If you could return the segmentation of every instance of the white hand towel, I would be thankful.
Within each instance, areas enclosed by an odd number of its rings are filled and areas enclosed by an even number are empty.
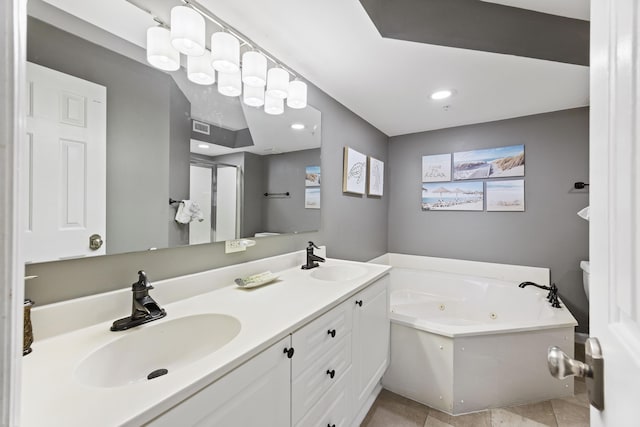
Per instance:
[[[175,220],[179,223],[183,224],[187,224],[194,220],[203,221],[204,217],[198,203],[190,200],[182,200],[179,205],[176,213]]]

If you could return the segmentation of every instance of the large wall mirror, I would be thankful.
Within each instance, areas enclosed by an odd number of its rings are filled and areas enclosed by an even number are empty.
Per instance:
[[[23,161],[24,182],[27,186],[22,202],[26,218],[25,259],[28,263],[119,253],[318,230],[320,226],[320,183],[321,113],[311,106],[299,110],[286,108],[283,115],[267,115],[262,108],[247,107],[239,98],[220,95],[216,86],[203,86],[188,81],[184,67],[170,74],[151,67],[145,60],[146,29],[155,24],[153,16],[168,17],[172,6],[183,4],[178,0],[146,1],[104,0],[29,0],[27,58],[28,62],[28,144]],[[92,131],[104,136],[104,146],[94,148],[85,143]],[[175,221],[178,208],[187,216],[186,223]],[[199,209],[189,212],[183,200],[194,202]],[[104,224],[93,229],[92,214]],[[95,118],[104,115],[104,123]]]

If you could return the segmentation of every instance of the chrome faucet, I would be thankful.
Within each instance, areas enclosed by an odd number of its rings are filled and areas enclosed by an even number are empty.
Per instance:
[[[130,316],[114,321],[111,327],[111,331],[122,331],[166,316],[166,311],[159,306],[149,295],[149,290],[153,289],[148,280],[145,271],[138,271],[138,281],[132,284],[132,291],[133,295],[132,306],[132,312]]]
[[[306,263],[300,267],[305,270],[314,268],[319,266],[318,262],[325,262],[325,259],[314,254],[314,249],[320,249],[310,240],[306,249]]]

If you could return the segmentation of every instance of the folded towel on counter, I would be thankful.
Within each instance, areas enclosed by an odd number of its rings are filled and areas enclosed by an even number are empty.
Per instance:
[[[204,219],[201,209],[197,202],[189,200],[182,200],[179,204],[175,217],[175,221],[182,224],[187,224],[195,220],[202,222]]]

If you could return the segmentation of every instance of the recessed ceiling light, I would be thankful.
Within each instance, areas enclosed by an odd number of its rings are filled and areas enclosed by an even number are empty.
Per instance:
[[[199,146],[197,147],[201,148],[206,149],[210,148],[209,144],[206,144],[202,143],[197,145]]]
[[[295,130],[301,130],[305,129],[305,125],[301,123],[295,123],[291,125],[291,128]]]
[[[448,98],[453,94],[453,90],[438,90],[440,91],[433,92],[431,95],[431,99],[436,100],[440,100]]]

